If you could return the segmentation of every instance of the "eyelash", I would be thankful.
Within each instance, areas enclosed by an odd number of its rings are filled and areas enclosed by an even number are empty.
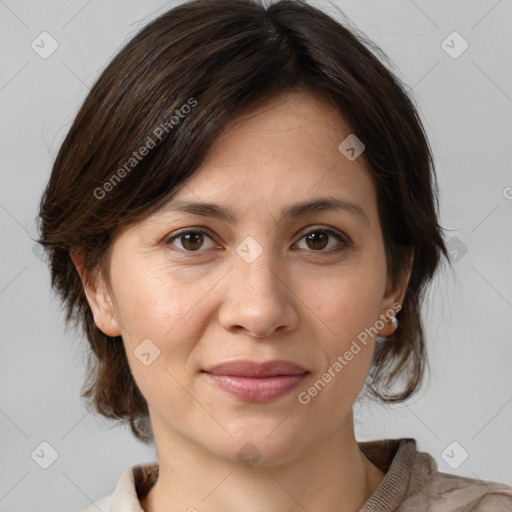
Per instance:
[[[318,232],[325,233],[333,237],[343,245],[335,249],[325,250],[308,250],[309,253],[318,254],[324,253],[330,255],[338,253],[351,247],[352,246],[351,241],[336,231],[328,228],[315,228],[302,235],[299,241],[303,239],[308,235]],[[200,255],[200,253],[206,251],[200,249],[193,251],[185,250],[174,246],[173,241],[187,234],[199,234],[207,237],[213,240],[211,235],[208,232],[201,229],[185,229],[167,238],[164,243],[173,247],[172,250],[177,250],[187,257],[196,257]]]

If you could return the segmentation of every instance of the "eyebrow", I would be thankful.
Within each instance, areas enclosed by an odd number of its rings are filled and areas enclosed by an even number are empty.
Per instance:
[[[309,201],[292,203],[281,210],[281,218],[286,219],[298,218],[306,215],[312,213],[324,211],[342,211],[350,214],[359,219],[366,227],[370,228],[370,221],[364,209],[358,204],[344,198],[328,197],[321,197]],[[229,209],[215,203],[174,200],[165,207],[165,211],[180,211],[196,215],[215,218],[229,222],[237,222],[237,216]]]

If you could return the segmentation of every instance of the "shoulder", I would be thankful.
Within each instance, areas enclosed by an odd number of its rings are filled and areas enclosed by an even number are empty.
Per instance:
[[[440,471],[436,461],[431,454],[425,451],[419,451],[415,438],[399,438],[360,443],[361,449],[386,475],[378,488],[360,512],[386,511],[405,512],[512,512],[512,487],[504,483],[461,476]]]
[[[404,504],[404,508],[399,508],[400,512],[427,510],[431,512],[512,512],[512,487],[502,483],[454,475],[436,471],[428,482],[419,492],[412,495]]]
[[[96,501],[79,512],[143,512],[140,504],[139,497],[144,496],[156,481],[158,477],[158,464],[155,462],[145,462],[130,467],[123,472],[119,478],[113,493]]]

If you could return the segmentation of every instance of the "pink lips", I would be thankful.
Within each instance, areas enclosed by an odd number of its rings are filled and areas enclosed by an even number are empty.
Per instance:
[[[282,360],[277,360],[261,363],[245,360],[239,360],[216,365],[205,370],[205,374],[220,388],[244,400],[256,402],[267,402],[285,395],[298,385],[306,376],[310,372],[291,362]]]

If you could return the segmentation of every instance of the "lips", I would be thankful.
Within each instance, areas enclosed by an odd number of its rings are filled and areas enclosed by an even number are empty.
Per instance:
[[[274,360],[260,363],[248,360],[239,360],[230,362],[220,363],[203,371],[215,375],[227,375],[245,377],[264,377],[298,375],[307,374],[307,370],[292,362],[284,360]]]
[[[260,363],[252,361],[242,360],[223,363],[210,367],[204,371],[206,377],[220,389],[239,399],[251,402],[267,402],[281,397],[289,393],[305,379],[309,372],[300,366],[289,361],[277,360]]]

